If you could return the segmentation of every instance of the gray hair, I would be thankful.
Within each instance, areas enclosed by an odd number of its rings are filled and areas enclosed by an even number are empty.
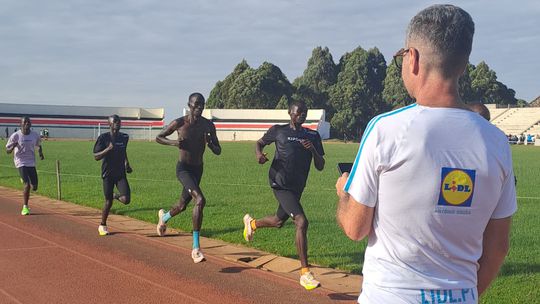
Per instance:
[[[471,51],[474,32],[474,23],[471,17],[465,10],[453,5],[433,5],[419,12],[410,22],[407,31],[407,43],[412,42],[420,42],[433,51],[433,58],[429,58],[434,65],[439,67],[445,76],[453,75],[458,69],[461,70],[468,61]]]

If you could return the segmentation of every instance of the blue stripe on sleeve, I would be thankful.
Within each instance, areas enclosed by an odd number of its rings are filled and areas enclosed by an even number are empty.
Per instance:
[[[352,169],[348,179],[343,190],[347,193],[349,189],[357,169],[358,164],[362,150],[367,139],[373,129],[375,124],[382,118],[390,116],[401,112],[407,110],[416,106],[416,103],[405,107],[380,115],[371,120],[366,127],[366,131],[362,137],[359,149]]]

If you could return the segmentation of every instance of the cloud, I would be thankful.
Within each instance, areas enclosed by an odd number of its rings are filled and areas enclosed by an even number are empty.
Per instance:
[[[336,2],[317,0],[292,1],[288,0],[264,1],[243,0],[191,1],[16,1],[3,1],[3,9],[0,13],[0,56],[6,59],[0,65],[0,101],[28,102],[131,105],[154,107],[165,107],[168,117],[179,114],[179,103],[184,102],[192,91],[200,91],[207,96],[217,80],[223,79],[241,59],[245,59],[255,68],[265,60],[278,65],[291,81],[301,75],[313,48],[317,46],[328,46],[335,60],[358,46],[366,48],[378,47],[389,62],[392,54],[404,44],[405,29],[410,19],[419,10],[429,5],[431,1],[419,1],[412,4],[396,0],[371,2],[349,0]],[[475,43],[471,59],[474,64],[483,59],[495,70],[502,81],[517,91],[517,96],[529,100],[540,94],[534,82],[539,66],[537,55],[540,5],[534,1],[477,1],[459,1],[458,4],[470,12],[476,23]]]

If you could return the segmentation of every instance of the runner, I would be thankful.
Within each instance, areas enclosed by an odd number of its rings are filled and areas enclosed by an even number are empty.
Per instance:
[[[102,160],[102,171],[101,176],[103,180],[103,190],[105,198],[105,202],[102,212],[102,218],[101,223],[98,228],[99,235],[104,236],[109,234],[106,222],[112,205],[113,199],[115,199],[126,205],[130,203],[130,188],[127,180],[126,173],[131,173],[132,169],[129,163],[126,150],[130,135],[120,132],[121,124],[121,118],[117,115],[113,115],[108,118],[110,132],[104,133],[99,136],[94,146],[93,152],[96,161]],[[118,188],[119,194],[114,193],[114,186]]]
[[[9,155],[14,149],[14,161],[16,168],[18,168],[21,180],[24,184],[23,201],[23,207],[21,211],[21,215],[30,215],[30,210],[28,206],[31,187],[34,192],[38,189],[38,177],[36,169],[35,152],[35,147],[39,147],[38,151],[40,159],[44,160],[40,137],[36,132],[30,130],[32,124],[30,118],[25,116],[21,118],[21,129],[13,133],[9,138],[6,145],[6,151]]]
[[[256,148],[256,156],[260,165],[266,163],[268,159],[263,151],[264,146],[275,143],[276,151],[269,173],[269,181],[279,205],[275,215],[271,215],[257,220],[246,214],[243,219],[244,225],[244,239],[248,242],[252,240],[254,232],[258,228],[268,227],[281,228],[286,220],[291,217],[296,225],[296,237],[295,241],[299,258],[302,266],[301,271],[300,284],[309,291],[321,285],[313,276],[309,269],[307,254],[307,237],[308,221],[305,215],[300,201],[308,176],[312,159],[317,170],[322,171],[326,162],[323,157],[324,152],[320,136],[317,131],[302,127],[307,115],[307,106],[302,102],[293,102],[289,107],[290,123],[283,125],[275,125],[268,130],[262,138],[257,141]]]
[[[167,212],[163,209],[159,209],[158,216],[157,232],[159,236],[165,235],[166,229],[166,223],[173,217],[185,210],[190,201],[195,200],[192,216],[193,230],[193,242],[192,259],[196,264],[205,260],[204,255],[200,249],[199,236],[203,218],[203,209],[206,203],[206,200],[199,186],[203,172],[203,155],[205,151],[205,143],[213,153],[217,155],[221,154],[221,149],[214,124],[209,120],[201,116],[204,109],[205,100],[202,94],[198,93],[194,93],[190,95],[188,100],[189,114],[176,119],[164,130],[156,137],[156,141],[161,144],[178,147],[179,151],[179,160],[176,166],[176,175],[183,187],[179,201]],[[175,132],[178,134],[178,139],[174,141],[166,138]]]

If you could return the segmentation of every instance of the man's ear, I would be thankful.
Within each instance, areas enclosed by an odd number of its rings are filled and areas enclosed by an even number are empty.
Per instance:
[[[417,49],[415,48],[410,48],[409,54],[410,56],[409,55],[410,72],[411,70],[413,74],[417,75],[419,71],[419,59],[420,55]]]

